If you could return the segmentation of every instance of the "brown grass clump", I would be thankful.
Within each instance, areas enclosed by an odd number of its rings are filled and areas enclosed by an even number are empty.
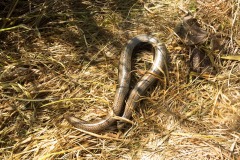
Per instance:
[[[220,0],[205,1],[197,0],[178,1],[136,0],[125,1],[121,0],[99,1],[86,0],[82,1],[49,1],[45,0],[35,1],[17,0],[10,3],[4,0],[0,4],[0,37],[0,133],[0,159],[143,159],[185,159],[219,159],[238,160],[240,156],[240,68],[239,57],[240,37],[239,0],[226,1]],[[134,124],[128,131],[122,133],[114,127],[100,134],[85,133],[71,126],[64,120],[62,115],[67,112],[71,112],[85,120],[89,120],[104,116],[110,111],[117,83],[117,72],[118,62],[121,50],[129,39],[133,36],[144,33],[152,34],[165,42],[170,53],[169,72],[169,81],[167,86],[161,82],[151,88],[135,113],[132,120]],[[225,53],[216,52],[219,70],[216,75],[200,75],[189,77],[189,50],[174,33],[173,29],[189,10],[197,18],[204,29],[213,34],[219,34],[224,45]],[[148,56],[144,55],[135,60],[136,66],[135,77],[141,77],[151,61]]]

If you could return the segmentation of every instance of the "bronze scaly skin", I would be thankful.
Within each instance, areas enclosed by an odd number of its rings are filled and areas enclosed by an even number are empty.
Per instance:
[[[113,114],[109,114],[104,118],[100,120],[89,122],[84,121],[79,119],[75,117],[71,114],[64,115],[64,118],[72,125],[77,128],[92,132],[99,132],[104,130],[111,126],[116,120],[112,117],[117,116],[122,116],[120,115],[124,109],[123,117],[129,119],[138,102],[140,97],[144,95],[147,89],[151,86],[157,81],[157,77],[163,72],[167,70],[167,57],[168,51],[165,45],[161,43],[155,38],[151,36],[147,35],[139,35],[130,40],[127,44],[123,51],[122,50],[119,66],[119,70],[118,87],[115,94],[115,98],[113,104]],[[128,92],[130,87],[132,54],[135,47],[142,43],[147,43],[151,44],[154,49],[154,61],[152,67],[148,71],[140,80],[135,86],[133,90],[129,93],[129,98],[127,99]],[[125,102],[127,98],[126,107]]]

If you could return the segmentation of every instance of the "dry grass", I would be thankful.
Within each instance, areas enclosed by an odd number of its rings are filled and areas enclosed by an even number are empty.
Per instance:
[[[16,0],[12,4],[5,1],[0,2],[1,13],[0,24],[1,28],[0,53],[0,159],[143,159],[202,159],[223,159],[236,160],[240,158],[240,62],[235,60],[222,60],[222,67],[218,74],[210,78],[204,78],[196,77],[190,81],[188,76],[189,60],[188,48],[181,43],[173,33],[173,29],[185,13],[182,11],[191,11],[201,23],[205,29],[212,33],[217,32],[224,36],[223,40],[225,45],[226,55],[235,55],[239,54],[240,41],[239,0],[225,1],[221,0],[203,1],[198,0],[176,1],[170,0],[162,1],[152,0],[126,1],[122,0],[88,1],[34,1]],[[151,33],[166,43],[170,53],[169,84],[165,90],[163,84],[159,82],[156,88],[152,88],[133,116],[134,126],[123,134],[113,128],[100,135],[85,133],[71,126],[64,120],[62,115],[67,112],[73,112],[79,117],[88,120],[104,116],[110,110],[116,88],[118,59],[122,48],[132,36],[144,33]],[[135,74],[137,78],[142,75],[149,61],[148,56],[142,56],[137,61],[137,67],[142,66]]]

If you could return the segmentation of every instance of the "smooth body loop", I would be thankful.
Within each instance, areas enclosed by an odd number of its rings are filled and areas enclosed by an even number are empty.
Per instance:
[[[93,132],[98,132],[104,130],[110,126],[117,120],[113,118],[114,115],[119,116],[123,111],[123,118],[130,118],[132,114],[133,109],[135,108],[140,97],[143,96],[148,88],[153,85],[154,82],[156,82],[157,78],[156,76],[160,75],[162,71],[163,72],[167,70],[166,62],[167,58],[167,53],[168,53],[167,49],[164,44],[159,42],[156,38],[148,35],[139,35],[130,40],[122,52],[119,64],[118,87],[116,91],[114,100],[113,105],[113,115],[109,114],[103,119],[95,121],[89,122],[83,121],[75,117],[71,114],[67,114],[64,116],[67,121],[75,127],[88,131]],[[133,90],[130,93],[128,99],[127,97],[130,87],[131,74],[132,58],[133,51],[135,47],[142,43],[147,43],[151,45],[154,49],[154,59],[152,67],[148,71],[140,80],[135,86]],[[126,101],[126,106],[124,105]]]

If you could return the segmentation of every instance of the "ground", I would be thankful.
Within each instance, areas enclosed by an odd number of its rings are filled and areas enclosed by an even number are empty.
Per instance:
[[[4,1],[0,2],[0,27],[0,91],[0,159],[143,159],[162,159],[166,160],[183,159],[217,159],[238,160],[240,156],[240,87],[240,65],[239,61],[240,33],[239,13],[240,1],[236,0],[227,1],[221,0],[204,1],[198,0],[168,0],[164,1],[150,0],[108,0],[98,1],[88,0],[78,1],[74,0],[56,1],[41,0],[35,1],[17,0],[11,3]],[[81,119],[89,120],[104,116],[110,111],[117,85],[118,65],[120,54],[127,41],[138,34],[150,34],[165,43],[169,51],[169,59],[168,66],[169,78],[167,83],[160,81],[150,89],[134,113],[131,121],[135,124],[123,132],[113,127],[99,134],[87,133],[71,126],[62,116],[66,113],[73,113]],[[219,50],[214,52],[217,70],[214,74],[194,73],[190,72],[190,48],[175,34],[174,29],[188,12],[195,17],[203,29],[212,35],[216,34],[220,35],[221,43],[224,47],[224,53]],[[143,75],[153,60],[150,54],[142,54],[135,60],[134,81]],[[207,51],[211,42],[203,44]]]

